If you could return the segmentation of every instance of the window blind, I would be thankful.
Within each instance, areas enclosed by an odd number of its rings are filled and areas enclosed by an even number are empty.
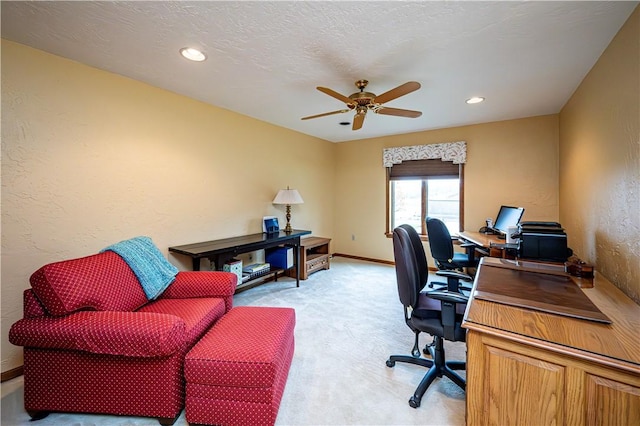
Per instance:
[[[409,160],[389,167],[389,180],[425,179],[438,179],[459,178],[461,165],[455,164],[451,161],[443,161],[439,159],[426,159],[422,160]]]

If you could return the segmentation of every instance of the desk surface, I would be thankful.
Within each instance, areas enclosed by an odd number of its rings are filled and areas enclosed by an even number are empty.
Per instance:
[[[524,270],[514,267],[492,266],[486,263],[483,275],[479,276],[474,298],[551,313],[559,315],[601,322],[610,323],[610,321],[584,293],[579,286],[574,283],[569,275],[564,273],[551,273],[543,270],[533,271],[528,269]],[[504,263],[523,263],[505,260]]]
[[[611,324],[592,321],[483,299],[477,296],[483,289],[478,286],[484,281],[484,290],[495,268],[518,268],[525,274],[537,274],[546,270],[544,264],[492,258],[483,258],[479,266],[470,300],[464,317],[463,326],[468,329],[501,336],[509,335],[511,339],[526,341],[544,347],[554,346],[555,350],[586,359],[596,358],[603,363],[640,373],[640,307],[600,274],[596,271],[592,288],[579,288],[580,281],[585,279],[570,277],[578,289],[601,312],[610,320]],[[530,291],[531,282],[525,280],[513,279],[507,283],[515,293],[520,286],[523,293]],[[556,266],[546,266],[547,272],[557,276],[563,276]],[[498,291],[495,286],[492,291]]]
[[[491,244],[502,244],[506,243],[505,239],[499,239],[497,235],[468,231],[459,232],[459,236],[463,239],[468,241],[478,246],[486,248],[490,248]]]

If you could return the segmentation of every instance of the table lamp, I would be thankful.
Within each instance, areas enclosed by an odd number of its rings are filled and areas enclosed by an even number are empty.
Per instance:
[[[300,204],[305,203],[296,189],[290,189],[287,185],[287,189],[280,189],[273,201],[273,204],[286,206],[286,225],[284,230],[287,234],[292,232],[292,228],[290,224],[291,213],[291,204]]]

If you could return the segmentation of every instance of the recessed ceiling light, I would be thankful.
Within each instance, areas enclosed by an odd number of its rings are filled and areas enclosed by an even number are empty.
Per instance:
[[[479,103],[484,101],[486,99],[483,97],[473,97],[466,100],[467,105],[468,104],[474,104]]]
[[[199,62],[203,61],[207,58],[206,57],[204,53],[194,48],[186,47],[179,50],[182,56],[189,60]]]

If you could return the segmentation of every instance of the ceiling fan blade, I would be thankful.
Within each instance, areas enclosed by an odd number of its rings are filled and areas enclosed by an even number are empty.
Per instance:
[[[308,116],[301,118],[301,120],[305,120],[317,118],[330,115],[341,113],[344,113],[350,111],[349,109],[342,109],[344,110],[340,110],[324,113],[318,114],[316,115]]]
[[[384,107],[380,107],[375,113],[386,115],[400,116],[403,117],[416,118],[421,116],[423,112],[410,110],[393,108]]]
[[[348,97],[336,92],[331,89],[323,87],[317,87],[317,91],[318,90],[343,102],[349,105],[350,105],[354,104],[353,100]]]
[[[376,97],[374,100],[375,103],[379,103],[381,104],[392,100],[417,90],[421,87],[420,83],[411,81],[413,82],[408,82],[386,92]]]
[[[352,130],[358,130],[362,127],[366,113],[366,110],[362,111],[358,111],[355,115],[353,122]]]

